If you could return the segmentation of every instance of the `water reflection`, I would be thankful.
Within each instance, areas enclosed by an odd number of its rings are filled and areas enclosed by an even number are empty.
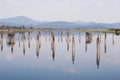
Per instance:
[[[18,31],[18,36],[19,46],[20,48],[20,33]]]
[[[86,32],[85,42],[86,44],[85,50],[87,53],[87,45],[91,43],[92,41],[92,33],[90,32]]]
[[[97,51],[96,49],[97,52],[96,53],[96,60],[97,68],[99,68],[100,60],[100,40],[99,35],[97,35],[96,46]]]
[[[114,44],[114,34],[113,32],[112,38],[113,46]]]
[[[37,32],[36,39],[36,55],[38,59],[39,57],[39,50],[41,46],[41,33],[39,32]]]
[[[54,32],[51,32],[51,44],[52,56],[54,62],[55,59],[55,39]]]
[[[75,42],[74,35],[73,33],[72,40],[72,61],[74,65],[75,57]]]
[[[32,33],[28,32],[28,46],[30,49],[30,46],[31,34]]]
[[[63,42],[63,40],[62,36],[63,32],[61,30],[61,42]]]
[[[81,33],[79,31],[79,37],[78,35],[79,39],[79,44],[81,41],[80,33],[81,35]]]
[[[70,39],[70,33],[68,32],[66,32],[66,39],[67,47],[67,51],[69,51],[69,47]]]
[[[11,48],[11,52],[13,53],[13,49],[15,44],[15,38],[14,40],[15,33],[7,33],[7,40],[6,38],[7,42],[6,40],[8,46],[12,47]]]
[[[105,32],[104,41],[104,51],[106,54],[106,40],[107,34]]]
[[[17,49],[13,46],[17,45],[16,43],[15,45],[16,41],[18,42],[18,46],[21,49],[22,46],[22,50],[24,57],[26,53],[26,48],[31,49],[31,46],[35,45],[36,47],[36,54],[37,58],[39,58],[40,52],[41,47],[44,46],[43,42],[46,43],[44,42],[49,42],[51,44],[50,48],[52,56],[53,62],[55,59],[55,54],[59,53],[56,51],[56,47],[59,47],[59,42],[64,43],[65,40],[66,44],[62,44],[62,46],[66,46],[66,50],[67,52],[71,52],[72,56],[72,58],[71,58],[73,65],[75,62],[75,58],[77,57],[75,57],[78,52],[76,53],[76,50],[79,49],[78,45],[76,44],[81,43],[81,45],[84,41],[85,43],[85,44],[81,46],[83,47],[85,45],[85,52],[88,52],[88,45],[92,44],[92,42],[95,38],[96,40],[96,62],[97,68],[99,68],[100,62],[100,55],[102,51],[101,50],[101,44],[103,44],[102,41],[104,41],[104,53],[107,53],[107,35],[106,31],[105,33],[98,32],[100,33],[85,32],[85,34],[81,32],[78,33],[78,32],[61,31],[55,32],[57,31],[51,31],[45,32],[43,31],[33,32],[27,31],[29,32],[0,32],[0,39],[1,53],[3,50],[4,45],[5,47],[5,43],[3,43],[3,40],[7,40],[6,41],[7,46],[11,48],[11,53],[15,52],[14,51],[14,48]],[[112,35],[112,44],[114,45],[115,40],[114,39],[115,36],[113,32]],[[32,38],[35,39],[36,43],[35,41],[34,44],[31,44]],[[41,39],[44,38],[41,36],[44,36],[45,39]],[[48,46],[48,44],[45,45]],[[28,44],[27,46],[25,45]],[[42,46],[40,45],[43,44]],[[84,40],[83,38],[84,36]],[[46,50],[48,50],[47,48]]]
[[[25,57],[25,53],[26,45],[26,36],[25,31],[22,35],[23,45],[23,53]]]

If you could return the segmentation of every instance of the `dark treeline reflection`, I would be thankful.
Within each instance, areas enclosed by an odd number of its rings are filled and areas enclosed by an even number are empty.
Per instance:
[[[55,58],[55,54],[57,53],[56,51],[56,47],[58,47],[57,43],[63,43],[64,41],[67,43],[62,46],[66,46],[66,50],[67,52],[71,52],[72,59],[71,57],[71,59],[73,64],[75,63],[75,59],[77,44],[82,44],[82,42],[85,42],[85,47],[84,51],[87,52],[88,52],[88,45],[90,45],[92,43],[93,39],[93,35],[94,35],[96,40],[95,40],[96,42],[94,46],[96,46],[96,62],[97,68],[99,68],[100,60],[101,45],[101,41],[103,40],[104,46],[104,53],[107,53],[107,33],[100,33],[102,32],[97,33],[85,32],[85,33],[79,32],[59,31],[58,32],[56,31],[43,32],[39,31],[37,32],[0,32],[0,41],[1,53],[4,49],[5,43],[6,41],[6,45],[10,48],[11,48],[11,53],[13,54],[16,43],[17,40],[18,42],[18,48],[22,49],[23,54],[25,57],[26,52],[26,48],[29,49],[30,49],[32,45],[31,44],[32,38],[36,39],[35,40],[34,44],[36,47],[36,57],[39,58],[41,46],[42,44],[42,40],[45,42],[49,42],[50,44],[51,56],[54,62]],[[112,42],[113,46],[115,44],[114,39],[114,33],[112,33],[111,40],[112,38]],[[100,36],[103,35],[103,37]],[[84,39],[81,38],[84,37]],[[42,39],[43,38],[44,38],[46,39]],[[45,35],[42,35],[43,34]],[[45,37],[42,37],[43,36]],[[26,45],[27,44],[29,45]],[[21,47],[23,48],[20,48]]]

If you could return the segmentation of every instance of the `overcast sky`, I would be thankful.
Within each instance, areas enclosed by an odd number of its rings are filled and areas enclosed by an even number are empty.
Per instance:
[[[43,21],[75,21],[77,20],[89,22],[102,22],[107,23],[105,22],[111,23],[120,22],[120,0],[0,0],[0,19],[9,17],[20,16],[26,16],[36,20]]]

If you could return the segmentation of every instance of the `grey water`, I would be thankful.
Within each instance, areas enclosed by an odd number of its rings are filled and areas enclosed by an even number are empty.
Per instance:
[[[119,35],[115,35],[115,33],[106,33],[98,32],[100,33],[90,32],[76,32],[62,31],[58,31],[44,32],[41,31],[37,32],[25,32],[21,33],[21,32],[10,33],[4,32],[0,32],[0,80],[120,80],[120,75],[119,77],[120,71],[120,37]]]

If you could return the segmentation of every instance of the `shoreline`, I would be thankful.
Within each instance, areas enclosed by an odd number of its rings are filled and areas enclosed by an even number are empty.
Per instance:
[[[11,27],[8,27],[10,28],[0,28],[0,32],[37,32],[41,31],[45,32],[56,31],[60,31],[73,32],[99,32],[106,33],[104,32],[109,33],[116,33],[120,34],[120,29],[74,29],[68,28],[70,29],[62,28],[25,28],[27,27],[23,28],[15,27],[17,28],[13,27],[15,28]]]

